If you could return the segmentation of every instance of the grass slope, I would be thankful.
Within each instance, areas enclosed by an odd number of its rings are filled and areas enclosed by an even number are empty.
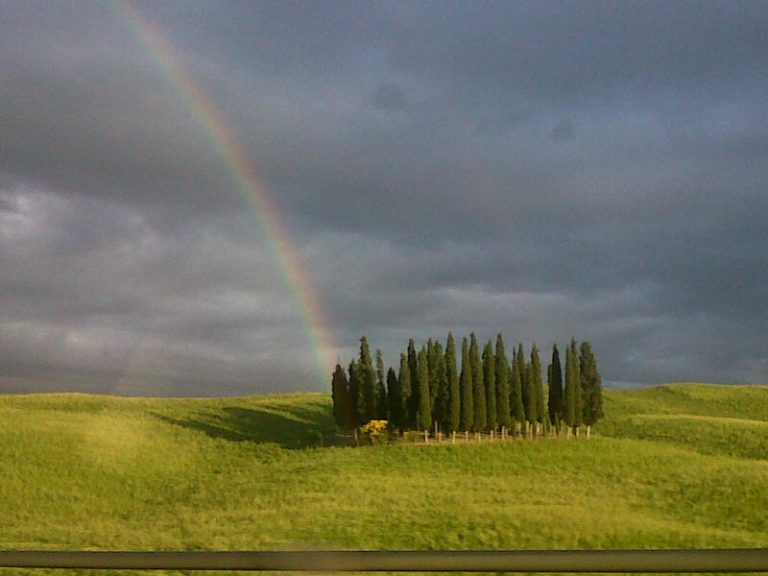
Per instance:
[[[71,394],[0,397],[0,548],[103,549],[189,549],[372,548],[432,549],[445,548],[591,548],[768,546],[768,387],[739,387],[685,384],[630,391],[606,391],[604,419],[592,439],[516,441],[501,445],[429,446],[390,445],[360,448],[317,447],[317,438],[333,429],[327,395],[309,394],[223,399],[134,399]]]

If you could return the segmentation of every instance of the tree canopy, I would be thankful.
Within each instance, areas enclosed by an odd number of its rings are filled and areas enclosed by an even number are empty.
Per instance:
[[[584,424],[588,436],[592,426],[603,416],[602,381],[592,345],[585,341],[579,345],[573,338],[566,348],[564,378],[557,344],[553,345],[551,360],[547,367],[547,392],[544,386],[539,350],[535,343],[531,348],[529,362],[525,357],[522,342],[512,353],[511,365],[506,353],[502,334],[485,344],[481,356],[475,333],[462,338],[461,365],[457,364],[456,342],[453,334],[449,332],[444,349],[440,341],[431,338],[417,351],[415,339],[410,339],[400,358],[398,370],[385,366],[382,352],[377,349],[374,364],[366,336],[361,337],[358,357],[351,360],[347,371],[337,363],[331,379],[334,419],[340,429],[355,429],[373,420],[387,420],[390,427],[403,431],[418,430],[422,432],[431,430],[485,432],[508,429],[515,423],[520,433],[542,434],[550,423],[558,433],[563,422],[572,433]]]

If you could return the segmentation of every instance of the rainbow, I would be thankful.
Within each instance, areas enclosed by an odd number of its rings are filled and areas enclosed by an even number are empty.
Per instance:
[[[240,144],[235,134],[213,103],[193,80],[183,65],[181,60],[160,30],[146,18],[127,0],[123,0],[110,4],[117,7],[119,13],[149,54],[167,76],[172,85],[176,88],[184,104],[196,117],[215,150],[230,173],[239,191],[253,211],[264,230],[271,250],[274,254],[290,289],[307,332],[309,344],[314,351],[318,373],[324,383],[329,380],[335,346],[330,328],[318,295],[284,224],[278,207],[270,196],[267,187],[248,158],[246,149]]]

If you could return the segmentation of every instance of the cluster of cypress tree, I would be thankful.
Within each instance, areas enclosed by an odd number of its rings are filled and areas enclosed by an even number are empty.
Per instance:
[[[521,344],[507,356],[502,335],[486,343],[481,354],[474,332],[462,340],[460,370],[457,364],[457,352],[454,337],[449,332],[444,350],[439,341],[429,339],[418,351],[414,339],[410,340],[406,351],[401,353],[398,372],[391,367],[385,372],[381,350],[376,351],[375,368],[366,336],[361,337],[359,357],[351,362],[347,371],[337,363],[332,380],[333,409],[336,422],[343,429],[354,429],[372,420],[388,420],[392,428],[402,430],[429,430],[485,432],[501,429],[516,430],[518,434],[541,434],[547,421],[559,432],[564,424],[569,435],[585,425],[588,436],[592,426],[602,415],[602,384],[595,356],[589,343],[583,342],[579,346],[574,338],[567,347],[564,376],[557,345],[553,345],[552,358],[547,370],[548,399],[546,403],[539,350],[534,344],[527,359]]]

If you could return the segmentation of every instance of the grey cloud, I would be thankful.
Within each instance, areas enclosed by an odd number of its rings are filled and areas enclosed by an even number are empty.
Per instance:
[[[668,379],[765,380],[766,253],[768,119],[765,114],[768,11],[761,3],[387,3],[273,4],[188,2],[135,5],[175,50],[190,79],[225,118],[243,160],[252,164],[297,250],[296,257],[324,305],[340,358],[348,360],[363,332],[394,362],[406,339],[475,331],[485,339],[502,330],[512,340],[544,346],[573,337],[593,339],[609,380],[645,382]],[[249,205],[216,136],[165,68],[145,47],[120,12],[106,5],[74,2],[52,6],[24,2],[0,5],[6,32],[0,38],[0,123],[0,389],[9,390],[78,388],[126,393],[240,393],[260,389],[324,388],[317,378],[304,319],[268,237],[264,214]]]
[[[290,345],[305,347],[304,334],[291,303],[283,300],[284,280],[264,244],[242,244],[215,228],[188,231],[186,237],[168,236],[153,228],[140,214],[105,201],[62,199],[47,193],[26,190],[4,195],[18,209],[0,218],[4,235],[0,259],[4,272],[0,295],[4,304],[0,320],[4,324],[0,363],[4,367],[0,387],[23,377],[42,387],[90,378],[90,387],[125,390],[125,372],[138,382],[143,376],[179,393],[196,382],[224,380],[227,386],[242,386],[244,379],[264,382],[264,373],[284,372],[281,382],[306,380],[313,367],[299,359],[287,368],[279,359]]]
[[[378,86],[373,95],[372,100],[373,105],[380,110],[398,112],[405,111],[408,107],[407,99],[404,92],[397,84],[391,83],[385,83]]]
[[[553,128],[550,134],[553,140],[560,141],[565,141],[570,139],[573,135],[574,127],[573,123],[569,120],[562,120]]]
[[[587,98],[641,98],[700,87],[715,80],[717,89],[749,79],[764,79],[762,63],[768,44],[763,33],[768,15],[763,5],[752,3],[711,3],[680,5],[663,2],[625,3],[620,4],[551,2],[483,5],[470,10],[454,5],[436,18],[430,6],[425,7],[411,15],[412,22],[398,31],[399,44],[394,59],[398,66],[415,74],[439,71],[456,89],[468,91],[478,84],[488,90],[504,89],[554,101],[571,101]]]

